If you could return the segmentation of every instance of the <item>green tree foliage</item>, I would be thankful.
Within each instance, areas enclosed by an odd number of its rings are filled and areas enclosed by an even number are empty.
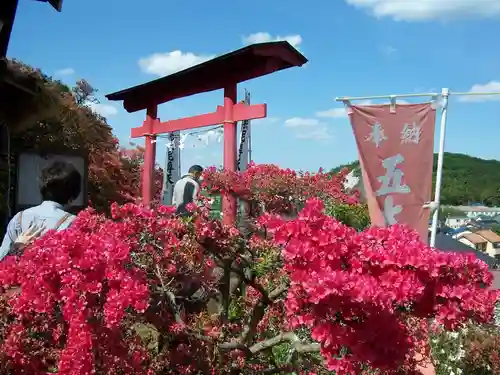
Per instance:
[[[500,161],[496,160],[486,160],[463,154],[451,153],[444,153],[443,176],[443,182],[441,199],[441,203],[447,205],[465,205],[478,202],[488,206],[500,206]],[[353,169],[359,169],[359,162],[356,161],[345,165],[342,165],[332,170],[332,172],[337,172],[344,168]],[[433,188],[435,183],[435,174],[437,166],[437,154],[434,154],[434,163]]]
[[[341,204],[331,201],[326,201],[325,204],[325,213],[330,216],[334,217],[341,222],[358,230],[362,230],[366,228],[370,225],[370,219],[367,204],[353,205]]]

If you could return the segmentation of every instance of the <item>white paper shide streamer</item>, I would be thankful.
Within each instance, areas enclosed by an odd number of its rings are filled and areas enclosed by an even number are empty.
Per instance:
[[[167,205],[171,205],[172,201],[174,185],[181,177],[181,150],[185,149],[189,139],[189,144],[188,148],[203,148],[208,146],[212,143],[221,143],[224,135],[223,131],[223,127],[220,125],[209,129],[189,132],[183,134],[179,131],[168,134],[165,138],[167,138],[166,145],[167,150],[164,170],[165,170],[163,189],[163,203]],[[238,170],[243,171],[247,169],[251,158],[251,132],[250,121],[243,121],[241,124],[240,143],[237,162]],[[250,93],[245,91],[245,104],[250,105]]]

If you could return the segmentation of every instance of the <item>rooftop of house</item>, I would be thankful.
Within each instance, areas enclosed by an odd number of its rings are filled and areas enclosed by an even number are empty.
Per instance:
[[[449,228],[448,233],[454,234],[458,234],[467,231],[471,231],[472,229],[466,226],[464,226],[454,229],[453,228]]]
[[[456,229],[449,227],[445,225],[438,229],[440,233],[449,234],[455,234],[456,230]]]
[[[475,234],[480,236],[489,242],[494,243],[500,243],[500,235],[490,230],[486,229],[482,230],[479,230],[475,232]]]
[[[471,242],[471,243],[475,245],[480,244],[487,243],[488,241],[486,239],[479,235],[475,233],[464,233],[461,238],[464,238]]]
[[[476,221],[482,221],[480,222],[487,221],[491,221],[495,222],[495,221],[494,217],[490,216],[483,215],[479,215],[473,219]]]
[[[492,220],[473,220],[466,224],[470,227],[480,228],[487,229],[488,229],[492,227],[499,225],[498,224],[496,221]]]

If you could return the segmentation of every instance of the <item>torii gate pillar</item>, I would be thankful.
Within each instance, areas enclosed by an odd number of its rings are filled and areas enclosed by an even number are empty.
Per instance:
[[[141,177],[141,181],[142,199],[145,204],[150,204],[152,201],[154,196],[155,180],[156,141],[156,135],[154,127],[155,123],[158,119],[157,114],[157,106],[152,106],[147,108],[146,119],[143,124],[143,128],[147,132],[145,136],[145,142],[144,165]]]
[[[237,86],[235,83],[234,85],[224,88],[224,111],[226,120],[223,126],[224,135],[223,152],[223,165],[224,169],[232,171],[237,171],[237,123],[231,121],[234,117],[233,109],[237,99]],[[224,194],[222,197],[222,201],[223,223],[230,225],[236,223],[237,207],[236,197],[231,194]]]

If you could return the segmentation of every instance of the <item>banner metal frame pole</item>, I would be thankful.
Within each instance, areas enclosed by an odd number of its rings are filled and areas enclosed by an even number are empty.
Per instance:
[[[434,97],[439,97],[443,93],[435,92],[431,92],[427,93],[419,93],[405,94],[383,95],[372,96],[352,97],[335,97],[334,101],[341,102],[345,102],[361,100],[386,99],[408,98],[415,97],[423,97],[427,96]],[[448,96],[493,96],[500,95],[500,92],[448,92]]]
[[[426,96],[435,97],[439,96],[440,94],[436,92],[431,92],[429,93],[423,93],[407,94],[385,95],[370,96],[354,97],[335,97],[335,101],[340,102],[345,102],[361,100],[384,99],[394,99],[401,98],[418,97],[422,97]]]
[[[441,106],[440,137],[439,144],[438,159],[437,164],[435,189],[434,198],[432,205],[433,212],[430,243],[430,247],[435,247],[437,233],[439,221],[440,201],[441,196],[442,178],[444,155],[446,131],[447,119],[447,113],[449,102],[449,88],[443,88],[441,94],[443,99]]]
[[[396,98],[422,97],[429,96],[436,102],[440,97],[442,100],[440,104],[441,109],[440,134],[436,175],[436,183],[433,201],[425,203],[423,207],[431,209],[433,217],[432,220],[430,246],[435,247],[436,238],[438,229],[442,180],[446,131],[448,106],[450,96],[487,96],[500,95],[500,92],[450,92],[448,88],[443,88],[441,93],[420,93],[410,94],[388,95],[369,96],[357,97],[336,97],[334,101],[343,102],[346,106],[350,106],[350,101],[362,100],[385,99],[390,99],[392,105],[396,105]]]

